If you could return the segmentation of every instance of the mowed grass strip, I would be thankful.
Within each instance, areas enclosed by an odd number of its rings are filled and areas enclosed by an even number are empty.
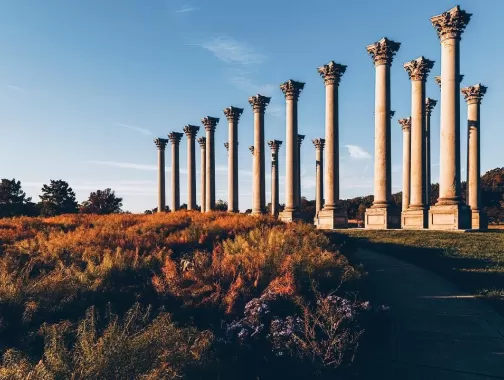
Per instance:
[[[392,230],[382,231],[360,230],[349,230],[336,232],[333,235],[349,239],[348,243],[353,243],[366,248],[402,259],[439,274],[455,283],[463,290],[489,300],[500,313],[504,314],[504,230],[491,230],[487,232],[471,232],[465,233],[457,232]]]

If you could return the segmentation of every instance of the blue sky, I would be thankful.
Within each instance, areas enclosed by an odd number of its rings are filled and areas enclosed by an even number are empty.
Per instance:
[[[397,112],[392,122],[393,191],[400,191],[401,177],[402,131],[396,120],[410,115],[411,84],[401,64],[422,55],[436,62],[427,83],[427,96],[439,99],[439,90],[432,78],[440,73],[440,44],[429,18],[458,4],[448,0],[337,1],[333,0],[258,0],[252,1],[210,0],[80,0],[8,0],[0,2],[0,177],[20,179],[27,193],[37,201],[41,185],[52,179],[66,179],[75,190],[79,201],[86,199],[90,191],[110,187],[123,197],[125,209],[138,213],[156,205],[156,149],[152,139],[182,129],[185,124],[200,124],[200,119],[208,115],[222,118],[216,129],[217,198],[227,199],[227,154],[223,146],[227,139],[227,123],[222,110],[231,105],[245,108],[239,127],[240,207],[243,211],[251,205],[251,180],[252,158],[248,148],[253,142],[253,113],[246,99],[258,93],[273,97],[265,118],[266,139],[285,140],[285,101],[278,84],[290,79],[307,82],[299,101],[299,131],[307,137],[302,146],[302,192],[311,200],[314,196],[315,150],[310,140],[324,135],[324,85],[315,68],[332,60],[349,66],[340,84],[341,197],[345,198],[372,193],[374,136],[374,67],[364,48],[384,36],[402,43],[392,67],[392,109]],[[489,89],[482,105],[482,172],[504,164],[502,159],[504,86],[502,40],[504,36],[504,0],[460,0],[458,5],[474,15],[461,41],[461,73],[465,75],[462,86],[484,83]],[[438,181],[439,147],[439,103],[432,115],[432,148],[433,180]],[[461,97],[462,175],[465,179],[466,141],[466,106]],[[186,201],[186,139],[181,144],[181,202]],[[285,146],[280,149],[281,202],[284,194]],[[170,173],[167,169],[167,202],[170,203]],[[197,165],[199,177],[199,150],[197,146]],[[172,164],[167,150],[167,167]]]

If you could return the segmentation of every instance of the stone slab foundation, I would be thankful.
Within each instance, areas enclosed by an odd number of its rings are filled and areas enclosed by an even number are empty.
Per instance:
[[[341,229],[348,228],[348,217],[347,213],[340,210],[327,210],[321,209],[315,217],[314,223],[318,229],[328,230],[337,229]]]
[[[393,229],[400,228],[400,214],[397,208],[393,207],[389,207],[385,208],[367,208],[365,215],[365,229]]]
[[[409,209],[401,212],[401,227],[404,229],[424,229],[428,228],[428,210],[423,210]]]

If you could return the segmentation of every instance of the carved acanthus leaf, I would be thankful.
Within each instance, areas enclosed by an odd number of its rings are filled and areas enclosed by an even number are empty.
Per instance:
[[[466,87],[461,90],[462,93],[467,103],[467,104],[480,103],[481,103],[482,100],[487,91],[487,87],[480,84],[477,84],[477,85]]]
[[[401,44],[397,42],[388,39],[385,37],[380,40],[366,47],[367,51],[371,56],[374,62],[375,66],[384,64],[391,65],[393,61],[394,56],[400,48]]]
[[[431,18],[431,22],[437,33],[441,41],[451,38],[460,39],[463,32],[468,24],[470,20],[472,15],[460,9],[458,5],[453,8],[439,15],[435,16]]]
[[[301,92],[304,88],[305,83],[291,80],[288,81],[280,85],[280,88],[285,96],[286,100],[295,100],[297,101]]]
[[[325,85],[339,85],[342,75],[345,73],[347,66],[330,61],[329,63],[323,66],[317,68],[320,75],[324,80]]]
[[[426,81],[427,77],[434,65],[434,61],[429,60],[422,56],[404,64],[404,68],[408,74],[410,79],[413,81]]]
[[[264,96],[260,94],[258,94],[253,96],[248,99],[249,103],[252,107],[254,112],[257,112],[264,113],[267,105],[270,103],[271,98],[269,97]]]

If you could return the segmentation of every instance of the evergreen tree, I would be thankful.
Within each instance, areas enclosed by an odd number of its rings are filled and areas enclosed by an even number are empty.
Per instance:
[[[52,216],[70,213],[77,213],[78,209],[78,205],[75,194],[73,190],[66,181],[60,180],[50,180],[50,185],[44,184],[42,188],[42,195],[40,195],[41,202],[39,204],[40,212],[42,216]]]
[[[91,192],[87,201],[83,202],[83,203],[79,211],[82,213],[107,214],[120,213],[122,205],[122,198],[116,197],[115,192],[108,188],[104,190],[98,190],[95,192]]]

